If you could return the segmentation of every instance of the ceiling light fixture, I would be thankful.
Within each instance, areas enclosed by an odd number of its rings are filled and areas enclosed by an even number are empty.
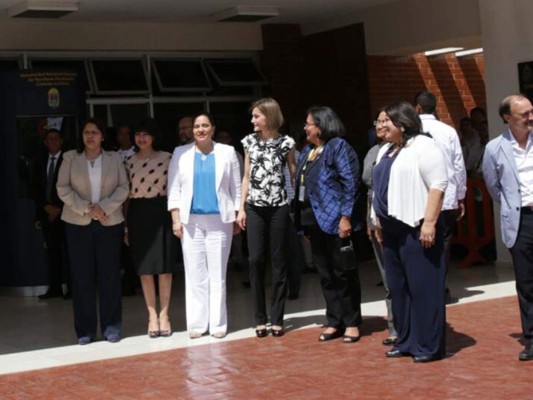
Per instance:
[[[59,18],[71,13],[79,10],[78,2],[66,0],[27,0],[7,9],[7,15],[12,18]]]
[[[464,49],[461,47],[446,47],[448,48],[443,48],[426,51],[423,53],[427,56],[432,56],[446,53],[459,51]]]
[[[236,6],[212,15],[212,18],[220,22],[255,22],[269,18],[271,18],[279,15],[279,11],[277,7],[259,6]]]
[[[456,52],[455,55],[456,57],[460,57],[477,54],[482,53],[483,53],[483,48],[478,48],[474,49],[466,50]]]

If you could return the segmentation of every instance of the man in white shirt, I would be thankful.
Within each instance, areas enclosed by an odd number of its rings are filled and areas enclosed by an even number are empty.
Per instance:
[[[461,219],[464,215],[464,200],[466,192],[466,173],[463,155],[459,137],[454,128],[442,122],[437,120],[434,114],[436,109],[437,102],[434,94],[430,92],[421,92],[416,97],[416,109],[420,116],[422,123],[423,131],[430,134],[444,154],[448,176],[448,185],[445,192],[442,209],[442,214],[445,226],[444,241],[445,263],[448,271],[450,262],[451,241],[457,220]],[[446,293],[446,303],[448,304],[457,302],[457,299],[451,296],[448,287]]]
[[[193,131],[193,117],[189,116],[185,116],[180,119],[178,123],[177,129],[178,137],[178,146],[188,144],[194,142]]]
[[[516,279],[516,286],[518,297],[525,348],[519,355],[519,360],[524,361],[533,360],[533,106],[527,97],[518,94],[505,97],[500,104],[499,113],[504,122],[510,127],[487,144],[483,159],[483,173],[487,188],[493,200],[501,204],[501,226],[502,240],[511,253]]]
[[[116,141],[118,145],[117,153],[119,154],[124,162],[128,158],[135,153],[134,147],[131,140],[132,129],[130,125],[126,124],[122,124],[117,127],[116,136]]]

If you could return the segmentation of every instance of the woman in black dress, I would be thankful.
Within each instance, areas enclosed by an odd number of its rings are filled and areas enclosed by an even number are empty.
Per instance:
[[[172,334],[168,313],[172,281],[171,269],[174,260],[173,253],[176,244],[173,239],[171,217],[166,207],[167,199],[167,172],[171,154],[158,150],[158,129],[156,123],[152,119],[148,119],[135,130],[134,136],[137,152],[125,161],[130,180],[130,193],[127,208],[127,226],[126,239],[130,246],[133,262],[141,281],[144,296],[149,315],[148,334],[151,339],[159,336],[168,337]],[[159,314],[157,314],[154,275],[158,275],[159,297]]]

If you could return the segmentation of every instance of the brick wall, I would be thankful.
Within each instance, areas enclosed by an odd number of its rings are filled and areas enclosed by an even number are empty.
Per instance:
[[[372,114],[374,115],[380,107],[396,100],[405,100],[413,102],[416,94],[421,91],[427,90],[436,94],[438,99],[437,114],[442,121],[458,127],[460,119],[468,115],[469,110],[477,106],[486,108],[483,55],[476,55],[458,58],[453,54],[428,57],[422,54],[415,55],[402,57],[396,56],[368,56],[367,60]]]
[[[355,147],[361,158],[367,147],[367,132],[372,119],[370,109],[367,70],[367,60],[364,36],[364,29],[362,24],[359,24],[311,35],[305,37],[306,75],[306,84],[309,89],[309,103],[331,106],[338,114],[345,124],[347,137]]]
[[[265,94],[271,95],[279,102],[287,120],[296,124],[296,130],[301,132],[305,116],[305,110],[312,105],[323,105],[332,107],[339,115],[346,126],[348,140],[357,147],[366,148],[366,133],[371,122],[364,36],[363,26],[360,24],[303,37],[297,25],[263,25],[263,41],[264,49],[261,55],[261,67],[270,82]]]
[[[262,72],[266,75],[269,83],[262,94],[275,98],[279,103],[287,123],[284,129],[292,132],[303,131],[304,114],[307,107],[307,92],[303,72],[305,68],[305,62],[303,50],[303,39],[299,25],[265,24],[262,28],[264,50],[261,53],[260,60]]]

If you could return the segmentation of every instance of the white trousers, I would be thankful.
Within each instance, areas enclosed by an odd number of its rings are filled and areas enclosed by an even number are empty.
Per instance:
[[[226,279],[227,265],[232,242],[233,224],[221,222],[220,215],[203,215],[191,214],[188,223],[184,225],[182,241],[185,275],[187,331],[192,332],[204,333],[209,329],[210,334],[218,332],[227,333],[226,286]]]

